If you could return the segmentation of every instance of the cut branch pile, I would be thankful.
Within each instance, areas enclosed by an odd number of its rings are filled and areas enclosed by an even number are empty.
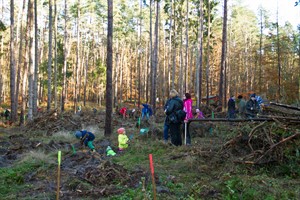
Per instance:
[[[67,131],[81,129],[83,124],[87,125],[92,124],[99,124],[104,122],[104,116],[102,115],[96,114],[92,112],[82,112],[79,114],[75,114],[71,112],[67,112],[59,114],[54,110],[52,111],[41,114],[32,121],[29,121],[24,128],[24,132],[29,132],[39,130],[45,131],[49,135],[53,134],[55,132],[63,130],[69,130]]]
[[[268,109],[270,115],[264,115],[263,118],[272,118],[274,122],[269,122],[265,121],[253,127],[249,133],[246,133],[241,130],[242,133],[235,137],[230,140],[223,145],[223,150],[234,154],[240,158],[234,162],[248,164],[267,164],[273,162],[281,163],[290,157],[295,156],[300,144],[300,114],[299,110],[294,108],[295,107],[289,108],[288,106],[280,104],[280,105],[272,105],[268,107]],[[249,123],[250,127],[254,124]]]

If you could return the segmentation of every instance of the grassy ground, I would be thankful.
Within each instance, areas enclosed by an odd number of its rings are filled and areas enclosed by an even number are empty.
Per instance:
[[[162,142],[162,123],[152,123],[157,131],[147,135],[139,135],[137,129],[133,126],[134,122],[124,122],[121,118],[114,127],[127,126],[127,135],[134,134],[133,138],[128,149],[114,157],[106,157],[105,152],[108,143],[116,151],[117,141],[117,134],[112,135],[111,138],[105,138],[100,131],[96,132],[96,138],[95,143],[99,156],[90,156],[89,152],[76,146],[77,154],[73,156],[71,145],[78,142],[69,131],[61,131],[50,136],[39,130],[26,135],[22,130],[12,129],[0,129],[0,199],[55,199],[56,195],[57,173],[57,151],[62,150],[63,158],[62,162],[61,187],[60,199],[153,199],[155,194],[157,199],[242,199],[246,200],[261,199],[300,199],[300,186],[299,151],[293,149],[293,158],[280,163],[276,162],[271,162],[265,165],[240,164],[242,151],[246,146],[239,146],[239,154],[236,149],[224,148],[224,144],[241,132],[247,132],[251,131],[251,126],[229,126],[222,124],[216,125],[212,132],[206,132],[200,135],[193,131],[192,145],[176,147]],[[99,181],[104,176],[121,175],[116,178],[107,179],[107,184],[102,185],[92,182],[89,176],[78,176],[82,169],[98,170],[104,173],[99,176]],[[155,185],[152,184],[149,162],[149,153],[153,156],[155,179]],[[139,177],[133,186],[125,182]],[[112,163],[108,166],[102,164],[108,161]],[[153,186],[157,187],[154,193]],[[111,170],[106,171],[105,166]]]

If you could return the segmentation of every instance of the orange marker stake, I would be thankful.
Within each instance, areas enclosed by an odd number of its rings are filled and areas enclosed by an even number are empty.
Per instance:
[[[150,167],[152,178],[153,191],[154,195],[154,200],[156,200],[156,188],[154,174],[154,169],[152,155],[153,154],[149,154]]]

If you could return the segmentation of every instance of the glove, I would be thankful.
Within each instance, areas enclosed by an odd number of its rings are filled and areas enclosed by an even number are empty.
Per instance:
[[[251,110],[253,110],[253,107],[251,107]]]

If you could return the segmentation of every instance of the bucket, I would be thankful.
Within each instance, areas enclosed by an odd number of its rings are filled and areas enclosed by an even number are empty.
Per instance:
[[[143,135],[148,133],[149,129],[150,128],[143,128],[141,129],[140,130],[140,135]]]

